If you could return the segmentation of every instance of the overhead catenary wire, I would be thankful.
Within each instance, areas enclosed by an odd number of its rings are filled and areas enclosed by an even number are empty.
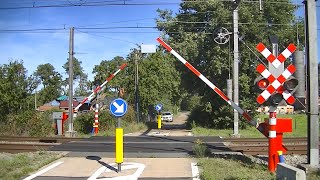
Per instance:
[[[75,29],[86,30],[99,30],[118,29],[156,29],[159,27],[155,26],[119,26],[99,27],[88,27],[78,26],[80,27],[75,27]],[[49,31],[59,31],[68,30],[68,29],[64,27],[65,28],[45,28],[25,29],[0,29],[0,33],[9,32],[22,32]],[[239,23],[239,25],[246,25],[255,24],[265,26],[281,26],[286,25],[291,26],[295,25],[290,23],[286,24],[261,23],[247,22],[245,23]],[[186,24],[194,23],[198,24],[202,23],[206,23],[208,24],[210,22],[187,22],[182,21],[178,23],[188,23]],[[208,27],[197,26],[193,27],[187,27],[189,28],[198,29],[196,28],[209,29],[209,27]],[[225,22],[227,23],[218,23],[221,24],[225,24],[230,25],[233,23],[229,23]]]
[[[102,37],[108,39],[119,41],[120,41],[136,45],[136,43],[129,41],[121,39],[109,37],[104,36],[100,35],[98,35],[87,32],[76,29],[76,31],[87,34],[98,37]]]
[[[138,2],[126,0],[115,0],[113,1],[99,1],[80,3],[71,3],[67,1],[64,2],[66,3],[60,4],[55,4],[49,5],[51,4],[43,5],[37,5],[36,2],[29,2],[33,4],[30,6],[26,6],[6,7],[1,7],[0,10],[9,10],[20,9],[41,8],[55,8],[76,7],[80,7],[101,6],[149,6],[170,5],[177,5],[183,3],[206,3],[211,2],[206,0],[200,1],[187,1],[189,0],[178,2],[149,2]],[[268,3],[273,4],[294,4],[287,1],[268,1]],[[243,3],[259,3],[259,1],[254,1],[244,0]],[[219,0],[222,2],[232,2],[232,0]],[[299,6],[305,6],[302,4],[300,5],[296,4],[294,5]]]

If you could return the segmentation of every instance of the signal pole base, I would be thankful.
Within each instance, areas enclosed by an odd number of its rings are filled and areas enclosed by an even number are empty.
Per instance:
[[[76,131],[66,131],[65,133],[65,137],[76,137],[77,133]]]
[[[118,163],[117,166],[118,166],[117,173],[121,172],[121,163]]]
[[[239,134],[231,134],[231,138],[240,138],[242,136]]]

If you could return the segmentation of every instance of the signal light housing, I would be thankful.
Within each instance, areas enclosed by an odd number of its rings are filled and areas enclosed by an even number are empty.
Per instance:
[[[271,105],[275,106],[279,104],[279,103],[283,101],[283,97],[281,93],[275,93],[273,94],[272,94],[268,101],[269,101]]]
[[[284,83],[283,86],[286,90],[292,94],[296,91],[298,84],[298,80],[294,77],[293,76],[289,77]]]
[[[269,85],[269,81],[263,77],[261,76],[259,77],[257,77],[254,81],[255,87],[258,92],[259,90],[259,94],[260,93],[266,89]]]

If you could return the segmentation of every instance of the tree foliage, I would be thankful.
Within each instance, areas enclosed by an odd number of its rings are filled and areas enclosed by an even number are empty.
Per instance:
[[[6,121],[6,116],[11,113],[14,113],[24,111],[30,108],[30,97],[32,92],[34,88],[32,85],[32,81],[27,76],[27,72],[23,65],[23,61],[12,60],[8,64],[4,64],[0,66],[0,116],[0,122]]]
[[[61,74],[54,70],[56,69],[49,63],[45,63],[47,64],[42,64],[38,66],[36,71],[34,73],[34,77],[38,79],[38,80],[43,86],[43,87],[39,92],[38,99],[39,105],[49,102],[55,99],[61,95],[62,89],[62,78]]]
[[[75,89],[74,87],[74,94],[77,96],[86,96],[91,89],[92,89],[92,85],[90,81],[88,79],[88,75],[84,73],[83,67],[81,66],[82,62],[83,61],[79,61],[77,58],[73,58],[73,80],[77,80],[78,81],[78,85]],[[67,62],[62,66],[65,70],[66,74],[69,74],[69,59],[67,59]],[[67,77],[64,81],[64,85],[67,86],[69,82],[69,78]]]
[[[179,11],[174,17],[173,13],[167,10],[158,10],[159,16],[157,23],[158,29],[164,33],[163,38],[180,54],[205,76],[222,90],[226,91],[226,81],[232,69],[232,64],[229,58],[229,54],[233,52],[228,43],[224,45],[220,45],[214,42],[215,31],[222,27],[226,28],[231,32],[233,31],[232,20],[232,12],[234,7],[231,2],[221,1],[207,1],[196,0],[192,1],[181,2]],[[248,47],[254,48],[260,41],[268,46],[268,35],[277,35],[279,38],[280,51],[290,43],[295,43],[297,39],[295,32],[296,28],[295,24],[294,7],[288,0],[288,5],[273,3],[270,1],[264,1],[263,11],[260,12],[258,3],[241,3],[239,7],[239,34],[244,36],[244,41]],[[228,115],[225,112],[226,108],[222,106],[230,106],[186,68],[180,63],[176,67],[181,73],[182,87],[192,95],[197,94],[203,97],[203,102],[209,102],[212,110],[207,117],[209,121],[202,118],[196,120],[209,122],[208,126],[212,127],[216,125],[223,128],[231,128],[230,123],[218,123],[227,119],[233,120],[233,112],[231,109]],[[257,105],[252,95],[255,94],[252,87],[253,81],[257,74],[254,69],[258,63],[255,56],[244,44],[240,44],[239,85],[239,92],[240,106],[252,112],[253,112]],[[303,36],[299,36],[300,42],[303,42]],[[208,109],[205,107],[198,107],[201,109]],[[234,44],[231,39],[230,44]],[[299,28],[303,28],[300,24]]]

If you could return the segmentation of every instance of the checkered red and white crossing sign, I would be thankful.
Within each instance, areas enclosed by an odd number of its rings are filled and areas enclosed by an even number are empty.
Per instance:
[[[256,69],[261,75],[269,81],[269,84],[267,88],[258,96],[256,100],[260,104],[264,103],[271,95],[277,91],[277,92],[282,94],[283,98],[288,102],[286,103],[292,104],[295,102],[295,98],[283,87],[284,82],[294,73],[296,69],[294,65],[290,64],[282,73],[282,74],[277,77],[274,77],[270,72],[263,64],[259,64]],[[259,43],[256,47],[257,50],[276,68],[277,68],[296,50],[296,46],[292,44],[289,45],[277,58],[261,43]]]
[[[296,50],[296,46],[293,44],[289,44],[289,45],[277,58],[267,49],[263,43],[259,43],[256,47],[256,48],[271,64],[276,68],[278,68],[292,53]]]

